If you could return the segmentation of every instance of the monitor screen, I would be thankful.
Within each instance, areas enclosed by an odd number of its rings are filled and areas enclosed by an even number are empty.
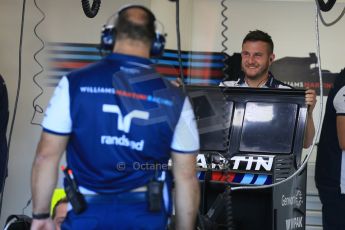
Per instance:
[[[194,111],[198,127],[199,134],[200,140],[200,150],[205,151],[211,150],[212,151],[225,151],[228,149],[229,141],[229,133],[230,131],[233,106],[234,103],[229,101],[225,101],[222,93],[218,90],[209,91],[201,90],[194,91],[190,91],[189,94]]]
[[[278,153],[288,154],[292,153],[294,133],[296,124],[298,108],[298,104],[273,102],[256,102],[250,101],[246,103],[241,133],[239,151],[244,152]]]

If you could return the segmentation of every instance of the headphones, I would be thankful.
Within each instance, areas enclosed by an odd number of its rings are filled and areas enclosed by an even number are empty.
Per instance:
[[[156,21],[154,14],[150,11],[150,10],[143,6],[139,5],[128,5],[123,7],[109,18],[106,25],[104,25],[101,31],[101,39],[99,49],[101,53],[109,54],[112,51],[116,41],[116,30],[115,25],[112,25],[108,24],[111,18],[116,17],[116,18],[123,12],[131,8],[139,8],[144,10],[155,23]],[[156,31],[155,36],[152,42],[150,51],[150,55],[153,57],[161,56],[163,54],[164,48],[166,42],[165,37],[166,36]]]

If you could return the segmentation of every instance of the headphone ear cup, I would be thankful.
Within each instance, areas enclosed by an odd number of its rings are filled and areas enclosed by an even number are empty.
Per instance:
[[[101,32],[100,50],[103,52],[112,52],[113,48],[114,48],[116,35],[116,30],[114,26],[104,25]]]
[[[153,57],[158,57],[162,55],[164,50],[165,44],[166,43],[165,36],[157,32],[156,32],[154,41],[152,43],[150,54]]]

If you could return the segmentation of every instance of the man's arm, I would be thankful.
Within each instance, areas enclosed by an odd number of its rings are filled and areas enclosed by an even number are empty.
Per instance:
[[[31,187],[32,191],[33,209],[33,213],[38,214],[45,213],[49,213],[51,197],[56,186],[57,179],[58,175],[58,168],[61,157],[65,150],[68,140],[68,136],[63,136],[51,134],[43,131],[37,148],[35,159],[33,163],[32,170]],[[43,229],[45,226],[48,230],[50,225],[51,227],[50,221],[52,223],[50,218],[42,220],[33,220],[31,229]]]
[[[345,116],[337,116],[337,122],[336,120],[337,126],[337,134],[340,147],[344,152],[345,150]]]
[[[305,101],[308,107],[307,118],[307,124],[306,131],[304,137],[304,143],[303,147],[306,148],[310,147],[313,141],[313,139],[315,135],[315,128],[313,118],[313,111],[315,107],[316,101],[316,94],[315,90],[309,89],[306,92],[305,97]]]
[[[187,230],[193,230],[194,228],[197,212],[199,207],[200,197],[200,190],[198,180],[196,176],[196,154],[183,154],[175,152],[172,152],[173,170],[174,177],[175,181],[175,196],[176,218],[176,229]]]

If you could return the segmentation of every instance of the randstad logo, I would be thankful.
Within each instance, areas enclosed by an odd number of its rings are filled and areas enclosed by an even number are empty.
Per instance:
[[[102,110],[104,111],[102,112],[116,113],[118,116],[118,123],[117,121],[118,126],[118,130],[120,130],[126,133],[129,133],[130,128],[132,119],[134,118],[146,120],[149,118],[149,113],[145,111],[138,110],[134,110],[124,116],[123,115],[120,109],[117,105],[114,105],[104,104]]]
[[[108,145],[113,145],[131,148],[131,149],[139,151],[141,151],[143,150],[145,141],[143,140],[138,141],[134,141],[129,139],[123,134],[120,138],[120,136],[112,136],[102,135],[101,138],[101,144]]]
[[[114,105],[104,104],[102,109],[104,113],[105,112],[110,113],[114,113],[118,115],[118,130],[122,131],[126,133],[129,133],[132,119],[136,118],[139,119],[147,120],[149,117],[149,113],[145,111],[135,110],[131,111],[131,112],[124,116],[123,115],[120,109],[117,105]],[[108,145],[113,145],[131,148],[131,149],[139,151],[143,151],[144,146],[145,142],[143,139],[138,141],[132,140],[131,140],[124,134],[121,136],[114,136],[102,135],[101,138],[101,144]]]

